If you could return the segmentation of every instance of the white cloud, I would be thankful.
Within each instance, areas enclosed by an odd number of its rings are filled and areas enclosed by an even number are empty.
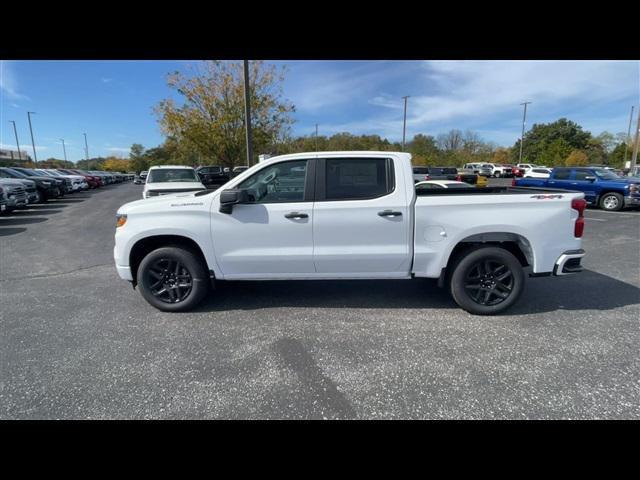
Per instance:
[[[563,116],[575,121],[596,135],[605,130],[614,132],[622,131],[625,126],[624,116],[629,112],[619,106],[629,101],[629,105],[640,102],[640,62],[630,61],[430,61],[422,63],[420,71],[412,73],[412,85],[400,87],[409,93],[407,116],[407,139],[419,132],[435,135],[456,128],[463,130],[471,129],[491,140],[507,145],[511,144],[520,136],[523,100],[532,101],[527,114],[527,129],[535,122],[551,122]],[[321,124],[322,132],[329,133],[347,131],[357,134],[377,134],[396,142],[402,137],[402,100],[398,94],[380,93],[391,91],[388,78],[371,76],[367,81],[378,81],[367,101],[369,106],[379,107],[379,113],[367,113],[365,118],[341,123]]]
[[[110,147],[105,149],[108,151],[115,152],[126,152],[126,153],[130,152],[130,147]]]
[[[25,145],[27,144],[20,144],[20,150],[28,153],[31,155],[33,154],[33,150],[31,144]],[[0,143],[0,149],[5,149],[12,150],[16,151],[17,148],[15,143],[11,144],[4,143]],[[49,147],[45,146],[35,145],[36,152],[48,150]]]
[[[101,81],[106,84],[111,82],[114,80],[111,78],[103,78],[105,77],[101,78]]]
[[[0,60],[0,93],[7,96],[7,98],[14,100],[30,100],[30,98],[18,91],[18,82],[10,62],[4,60]]]

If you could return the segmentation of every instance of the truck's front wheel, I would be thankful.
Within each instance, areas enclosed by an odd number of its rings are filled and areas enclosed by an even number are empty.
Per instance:
[[[192,309],[205,297],[209,289],[209,281],[201,259],[191,251],[180,247],[162,247],[147,254],[139,265],[137,273],[137,283],[143,297],[153,306],[163,311],[179,312]]]
[[[614,192],[610,192],[603,195],[600,200],[600,205],[602,209],[610,211],[618,211],[622,209],[624,205],[624,201],[623,196],[619,194]]]
[[[481,315],[490,315],[499,313],[511,307],[517,300],[523,291],[525,278],[522,266],[517,258],[507,250],[495,247],[483,247],[471,251],[460,258],[455,265],[450,280],[450,290],[454,299],[459,306],[470,313]]]

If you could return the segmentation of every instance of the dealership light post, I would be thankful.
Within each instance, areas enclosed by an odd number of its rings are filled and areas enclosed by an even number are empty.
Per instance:
[[[403,152],[405,148],[405,144],[406,124],[406,120],[407,104],[407,100],[410,96],[405,96],[401,98],[405,99],[404,100],[404,112],[403,129],[402,146],[402,150]]]
[[[62,143],[63,149],[64,159],[66,163],[67,159],[65,144],[64,139],[60,138],[62,139],[60,139]]]
[[[318,125],[316,122],[315,127],[315,142],[316,152],[318,152]]]
[[[634,106],[631,106],[631,111],[629,123],[628,130],[627,138],[625,144],[625,151],[624,155],[623,166],[626,166],[626,162],[628,149],[628,146],[631,140],[631,132],[632,122],[633,116]]]
[[[15,121],[8,121],[13,124],[14,134],[15,134],[16,144],[18,151],[18,159],[20,160],[22,159],[21,154],[20,148],[19,144],[17,131]]]
[[[630,174],[633,176],[635,172],[634,172],[636,165],[637,159],[640,140],[640,113],[638,116],[638,120],[635,135],[635,140],[634,144],[632,157],[630,165]]]
[[[524,105],[524,110],[522,128],[521,141],[520,146],[519,159],[519,163],[522,163],[522,156],[523,150],[524,136],[526,120],[527,105],[533,103],[529,101],[527,102],[522,103],[519,105]]]
[[[91,168],[90,167],[89,162],[89,155],[88,148],[87,137],[86,133],[83,133],[84,137],[85,147],[85,156],[87,163],[87,169]]]
[[[28,116],[28,120],[30,131],[30,132],[32,143],[34,157],[34,161],[37,168],[37,157],[33,133],[31,120],[30,116],[31,114],[35,114],[37,112],[27,112]]]
[[[246,142],[247,162],[247,166],[251,166],[252,152],[251,118],[250,105],[250,95],[249,72],[248,60],[244,60],[244,83],[245,105],[245,122]]]

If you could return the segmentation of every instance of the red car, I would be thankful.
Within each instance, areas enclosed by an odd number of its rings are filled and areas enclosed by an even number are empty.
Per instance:
[[[100,177],[92,175],[88,173],[81,170],[75,169],[57,169],[64,172],[68,174],[79,175],[84,176],[90,188],[98,188],[103,185],[102,179]]]
[[[522,177],[524,174],[524,170],[517,167],[518,166],[508,164],[504,164],[501,166],[510,168],[512,169],[512,173],[514,177]]]

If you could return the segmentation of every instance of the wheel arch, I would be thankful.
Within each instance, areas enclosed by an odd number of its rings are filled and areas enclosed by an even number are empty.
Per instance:
[[[446,280],[450,275],[456,262],[465,254],[476,249],[490,246],[502,248],[513,254],[519,261],[522,267],[529,267],[534,265],[535,259],[534,251],[529,240],[525,237],[519,234],[511,232],[488,232],[470,235],[458,241],[449,254],[445,265],[438,280],[438,285],[443,286]]]
[[[213,275],[205,257],[204,253],[199,245],[196,241],[189,237],[181,235],[169,234],[160,234],[142,238],[136,241],[129,253],[129,265],[133,279],[134,285],[136,282],[138,268],[143,258],[150,252],[159,248],[172,246],[184,248],[189,250],[196,254],[204,264],[211,275]]]

